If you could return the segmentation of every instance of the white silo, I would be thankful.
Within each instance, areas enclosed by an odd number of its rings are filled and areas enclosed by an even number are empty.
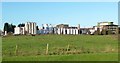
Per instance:
[[[34,23],[31,23],[31,28],[32,26],[31,30],[32,28],[31,33],[32,34],[34,34]]]
[[[48,24],[44,24],[44,28],[45,30],[49,30],[49,28]]]
[[[60,28],[58,28],[57,33],[60,34],[61,30],[60,32]]]
[[[60,28],[60,34],[63,34],[63,28]]]
[[[63,34],[66,34],[66,30],[67,29],[63,28]]]
[[[57,34],[57,28],[55,27],[53,27],[53,31],[55,32],[52,33]]]
[[[36,34],[37,30],[36,27],[36,23],[34,21],[33,25],[34,23],[33,29],[34,27],[34,32],[32,33]]]
[[[67,29],[67,34],[70,34],[70,29]]]
[[[79,23],[77,29],[80,29],[80,25]]]
[[[32,28],[31,30],[32,27],[30,22],[28,22],[28,28],[29,26],[28,31],[29,29],[28,33],[31,34],[31,32]]]
[[[25,23],[25,30],[27,34],[28,32],[28,23],[29,22]]]
[[[70,30],[70,34],[73,34],[73,29],[71,28]]]
[[[73,30],[73,34],[75,35],[76,34],[76,30],[74,28]]]
[[[44,24],[44,32],[45,34],[49,33],[49,28],[48,24]]]
[[[78,35],[78,29],[74,29],[76,30],[76,34]]]
[[[21,33],[19,33],[24,35],[25,33],[25,27],[20,27],[20,29]]]
[[[25,25],[25,31],[30,34],[36,34],[36,23],[34,22],[27,22]]]
[[[53,33],[53,27],[50,23],[49,28],[49,33]]]

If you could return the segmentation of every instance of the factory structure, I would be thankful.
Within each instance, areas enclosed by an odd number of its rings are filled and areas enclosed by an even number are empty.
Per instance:
[[[37,35],[44,34],[51,34],[66,35],[64,34],[72,35],[87,34],[93,34],[91,35],[97,34],[101,34],[99,35],[103,34],[106,35],[111,34],[115,34],[120,33],[120,26],[119,28],[117,24],[116,26],[113,22],[98,22],[97,25],[90,28],[81,28],[79,23],[77,26],[70,26],[67,24],[59,24],[55,26],[54,26],[51,24],[42,24],[42,26],[37,28],[37,24],[34,22],[26,22],[24,27],[15,27],[14,30],[14,35],[34,35],[39,34]],[[7,32],[5,32],[4,35],[7,35]]]
[[[112,34],[116,34],[118,30],[118,25],[116,25],[112,22],[100,22],[99,21],[98,26],[100,30],[101,33],[104,29],[108,35],[108,32]]]
[[[67,24],[61,24],[54,26],[51,25],[53,24],[42,24],[42,28],[41,26],[38,31],[36,28],[36,23],[34,22],[29,22],[25,23],[25,26],[23,27],[15,27],[14,30],[14,32],[15,30],[14,35],[23,35],[30,34],[34,35],[39,34],[60,34],[58,35],[63,34],[71,34],[75,35],[80,34],[80,25],[77,26],[79,27],[69,27],[69,25]]]
[[[34,22],[29,22],[25,23],[25,26],[23,27],[15,27],[14,30],[14,32],[15,30],[14,35],[20,35],[31,34],[35,35],[37,30],[36,29],[36,23]]]
[[[34,22],[29,22],[25,23],[25,33],[28,34],[34,34],[35,35],[37,31],[36,28],[36,23]]]
[[[57,28],[57,33],[60,34],[71,34],[75,35],[80,34],[80,25],[77,26],[79,27],[69,27],[69,25],[67,24],[60,24],[56,26]]]

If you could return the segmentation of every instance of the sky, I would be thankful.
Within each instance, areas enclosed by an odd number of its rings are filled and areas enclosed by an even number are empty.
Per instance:
[[[69,24],[71,26],[78,26],[79,23],[81,27],[91,27],[97,25],[97,22],[110,21],[114,22],[116,25],[118,22],[118,3],[116,2],[3,2],[2,5],[2,27],[1,27],[2,29],[5,22],[11,23],[15,25],[18,25],[20,23],[32,22],[36,22],[38,26],[41,26],[43,24],[54,24],[52,25],[59,24]]]
[[[118,2],[120,0],[1,0],[4,2]]]

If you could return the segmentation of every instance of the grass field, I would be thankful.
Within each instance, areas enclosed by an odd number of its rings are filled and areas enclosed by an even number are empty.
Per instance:
[[[117,61],[118,59],[118,37],[114,35],[38,35],[36,36],[11,36],[3,37],[2,40],[2,47],[3,61],[91,61]],[[48,55],[44,54],[46,53],[46,44],[49,44],[48,53]],[[17,44],[17,49],[16,47]]]

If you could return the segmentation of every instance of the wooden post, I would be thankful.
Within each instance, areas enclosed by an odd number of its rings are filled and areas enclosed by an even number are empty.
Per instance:
[[[46,51],[46,55],[48,55],[49,44],[47,44]]]
[[[17,55],[18,51],[18,45],[16,45],[15,50],[15,55]]]
[[[69,51],[69,45],[68,43],[67,51]]]

